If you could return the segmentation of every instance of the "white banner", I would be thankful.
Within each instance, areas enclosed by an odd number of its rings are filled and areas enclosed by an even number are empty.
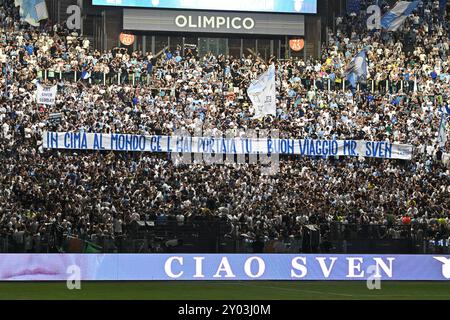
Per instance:
[[[395,144],[384,141],[380,142],[349,140],[316,140],[253,138],[228,138],[206,137],[158,136],[153,136],[118,134],[110,134],[75,132],[47,132],[43,134],[44,149],[94,150],[108,150],[130,152],[176,153],[225,154],[258,154],[265,155],[270,154],[293,155],[327,157],[336,156],[342,156],[408,160],[412,159],[413,145]]]
[[[247,92],[255,110],[254,118],[258,119],[263,117],[267,115],[276,115],[276,95],[275,72],[275,66],[272,64],[266,72],[262,74],[250,84]]]
[[[55,104],[57,92],[57,87],[56,85],[52,87],[45,87],[37,83],[36,97],[36,101],[38,104],[53,105]]]

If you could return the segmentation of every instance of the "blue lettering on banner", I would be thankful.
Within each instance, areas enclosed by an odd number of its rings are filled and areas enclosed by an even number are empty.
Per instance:
[[[231,138],[232,139],[221,139],[222,144],[221,142],[222,147],[221,149],[221,153],[225,154],[232,153],[232,154],[236,154],[236,149],[235,140]]]
[[[205,148],[204,145],[205,143],[203,138],[198,138],[197,147],[197,153],[203,153]]]
[[[221,139],[221,153],[226,154],[230,153],[231,154],[235,154],[237,153],[236,148],[236,144],[234,139],[232,138],[230,139]]]
[[[181,153],[192,153],[192,138],[188,137],[177,137],[176,144],[176,152]],[[200,144],[196,147],[199,149],[200,145]],[[200,152],[200,150],[196,150],[198,151],[196,152]]]
[[[183,148],[184,146],[183,141],[183,137],[177,137],[176,142],[176,152],[181,153],[183,152]]]
[[[231,139],[231,141],[230,150],[232,154],[237,154],[236,143],[235,139]]]
[[[205,138],[204,141],[204,147],[203,152],[206,153],[212,153],[212,142],[210,138]]]
[[[124,151],[125,147],[125,140],[122,134],[113,134],[111,137],[111,149],[113,150],[120,151]]]
[[[241,149],[242,149],[241,153],[244,154],[251,154],[253,150],[252,147],[252,141],[253,140],[245,138],[247,139],[240,138],[241,144]],[[268,153],[270,152],[268,149]]]
[[[322,141],[318,140],[316,142],[316,153],[318,156],[322,156]]]
[[[126,147],[125,147],[127,151],[132,150],[133,150],[133,136],[125,135]]]
[[[103,150],[124,151],[147,151],[155,153],[171,152],[186,153],[194,153],[246,154],[272,154],[289,155],[298,154],[304,156],[318,157],[343,156],[359,156],[359,149],[365,157],[392,159],[398,159],[411,160],[413,146],[392,144],[386,141],[376,142],[371,141],[339,140],[320,140],[306,139],[302,140],[284,139],[274,139],[270,138],[264,139],[232,138],[198,137],[194,138],[190,137],[150,136],[141,135],[111,134],[76,132],[57,133],[53,132],[44,132],[44,149],[59,149]],[[237,151],[236,139],[240,139],[240,147]],[[257,150],[253,148],[253,142],[257,143]],[[197,142],[194,151],[193,149],[193,141]],[[106,140],[109,145],[104,145],[104,135]],[[176,142],[172,143],[172,137]]]
[[[157,138],[156,136],[152,136],[150,140],[150,149],[152,152],[156,152],[158,151]]]
[[[203,140],[202,147],[202,153],[209,153],[210,151],[210,140],[207,138],[203,138],[205,139],[201,139]]]
[[[118,149],[122,151],[125,151],[125,139],[123,135],[119,135],[118,138]]]
[[[87,150],[87,138],[86,133],[82,133],[84,134],[80,134],[80,149]]]
[[[216,153],[215,142],[216,140],[213,138],[212,138],[208,141],[209,149],[209,153]]]
[[[216,153],[215,150],[216,150],[214,145],[215,141],[215,139],[213,138],[199,138],[198,147],[198,152],[201,153],[207,153],[211,154],[212,153]]]
[[[47,132],[47,147],[53,149],[53,148],[58,149],[58,133],[51,133]]]
[[[253,152],[253,148],[252,139],[245,139],[246,151],[247,154],[252,154]]]
[[[217,153],[226,154],[228,151],[228,140],[223,138],[217,140],[217,149],[216,147]]]
[[[392,156],[392,145],[391,143],[383,142],[367,142],[366,145],[366,155],[367,157],[386,158],[391,158]]]
[[[336,140],[331,141],[327,140],[314,140],[306,139],[304,140],[298,140],[299,150],[300,155],[305,156],[320,156],[324,157],[333,156],[337,155],[339,151],[339,146]]]
[[[64,138],[64,146],[65,148],[69,149],[71,148],[70,139],[70,133],[65,133]]]
[[[315,156],[316,154],[314,141],[312,140],[310,140],[309,154],[307,155],[311,156]]]
[[[307,139],[305,140],[299,140],[299,145],[300,155],[304,156],[309,154],[308,150],[309,148],[308,141]]]
[[[94,138],[93,149],[95,150],[99,150],[101,149],[101,145],[100,138],[99,139],[100,134],[94,134]]]
[[[356,151],[357,146],[357,142],[352,140],[345,140],[344,143],[344,155],[353,156],[359,156],[359,155]]]
[[[171,149],[171,137],[169,137],[171,136],[167,137],[167,152],[170,153],[174,151]]]
[[[185,139],[184,146],[184,152],[188,153],[192,153],[192,137],[187,137],[189,138]]]
[[[337,141],[335,140],[334,140],[330,143],[332,144],[331,151],[331,155],[335,156],[338,155],[339,149],[339,145]]]
[[[117,135],[115,134],[111,134],[110,145],[110,149],[113,150],[118,150],[116,146],[114,145],[117,145]]]
[[[329,141],[326,140],[322,142],[322,156],[325,158],[330,154],[329,149]]]
[[[101,150],[105,150],[105,147],[103,145],[103,135],[104,134],[100,133],[100,148]]]
[[[81,133],[77,132],[79,133],[65,133],[64,140],[64,145],[66,149],[76,149],[87,150],[87,138],[86,133]]]
[[[115,134],[111,134],[111,150],[120,151],[145,151],[146,147],[146,137],[141,135],[133,135]],[[156,149],[151,151],[157,152],[158,150]],[[102,136],[100,140],[102,142]]]
[[[139,139],[139,147],[140,151],[145,151],[146,145],[146,140],[145,136],[140,136]]]
[[[273,141],[275,141],[274,146],[274,150],[276,154],[294,154],[294,145],[295,141],[291,139],[280,139],[276,140]],[[272,146],[267,153],[271,154],[272,152]],[[267,139],[270,140],[272,139]]]
[[[267,139],[267,154],[269,155],[273,153],[273,149],[272,145],[273,145],[272,139],[268,138],[270,139]]]
[[[162,137],[160,136],[158,136],[157,139],[157,150],[158,152],[162,152],[161,141]]]

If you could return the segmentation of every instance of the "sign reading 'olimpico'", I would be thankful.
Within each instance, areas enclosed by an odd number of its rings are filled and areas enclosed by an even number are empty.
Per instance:
[[[216,11],[212,12],[181,10],[153,10],[123,9],[123,28],[127,30],[172,32],[188,32],[211,33],[230,33],[251,34],[305,36],[305,20],[303,15],[292,15],[268,13],[248,13],[224,12]]]
[[[191,15],[178,15],[175,19],[175,23],[177,27],[181,28],[204,29],[210,28],[213,29],[220,29],[225,28],[229,30],[231,29],[238,30],[243,29],[250,30],[254,29],[255,25],[255,20],[250,17],[243,18],[239,17],[208,16],[204,15],[199,15],[195,17]]]

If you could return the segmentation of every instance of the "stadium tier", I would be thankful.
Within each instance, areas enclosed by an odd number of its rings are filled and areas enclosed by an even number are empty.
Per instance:
[[[450,151],[447,138],[450,91],[449,21],[438,1],[422,1],[405,19],[407,11],[396,11],[382,0],[383,27],[394,28],[400,19],[402,32],[367,28],[367,0],[336,18],[319,38],[315,1],[293,1],[294,6],[274,6],[271,13],[245,11],[236,0],[229,2],[239,9],[213,14],[190,7],[174,12],[170,6],[150,9],[135,8],[131,0],[125,9],[101,6],[112,2],[96,1],[90,7],[102,11],[103,30],[115,21],[103,19],[120,11],[121,22],[110,28],[121,31],[99,39],[70,28],[64,21],[47,19],[40,0],[35,8],[15,7],[19,1],[3,0],[0,15],[0,251],[7,253],[88,253],[172,253],[176,252],[233,253],[330,253],[449,253],[450,236]],[[283,27],[283,18],[290,23],[292,31]],[[177,23],[160,30],[172,18]],[[90,31],[100,26],[96,17]],[[191,28],[180,36],[180,28]],[[30,8],[35,14],[23,14]]]

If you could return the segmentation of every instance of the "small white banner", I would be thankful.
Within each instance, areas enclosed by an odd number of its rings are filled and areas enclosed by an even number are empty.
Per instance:
[[[56,85],[51,87],[45,87],[41,85],[38,82],[37,86],[36,97],[36,101],[38,104],[53,105],[55,104],[57,93],[57,87]]]

